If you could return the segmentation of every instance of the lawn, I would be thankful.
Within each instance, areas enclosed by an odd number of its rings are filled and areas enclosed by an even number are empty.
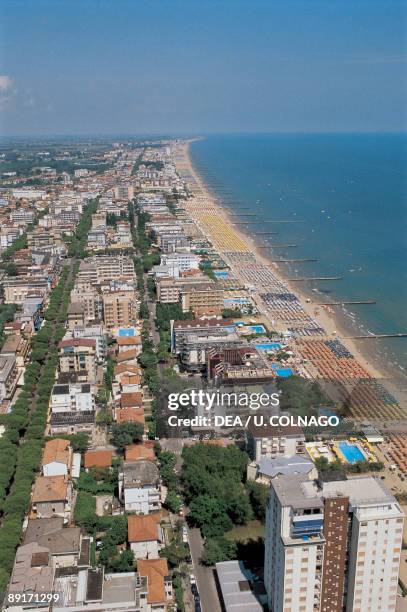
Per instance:
[[[240,526],[236,526],[224,535],[227,539],[236,541],[245,542],[249,540],[255,540],[259,538],[263,538],[265,534],[265,526],[261,522],[256,520],[252,520],[245,525]]]

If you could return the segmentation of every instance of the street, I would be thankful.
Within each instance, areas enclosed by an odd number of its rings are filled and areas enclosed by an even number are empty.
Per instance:
[[[201,600],[202,612],[221,612],[221,608],[217,591],[214,574],[214,570],[201,565],[200,560],[202,554],[203,542],[199,529],[195,528],[192,529],[188,528],[188,535],[191,554],[194,569],[193,569],[196,579]]]

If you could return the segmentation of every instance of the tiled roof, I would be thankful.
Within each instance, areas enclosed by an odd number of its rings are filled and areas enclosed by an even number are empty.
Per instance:
[[[155,456],[154,449],[143,444],[136,444],[126,447],[125,452],[125,461],[136,461],[141,459],[145,459],[154,460]]]
[[[127,337],[118,337],[116,341],[118,346],[137,346],[141,345],[141,337],[139,336],[131,336]]]
[[[122,408],[131,407],[139,407],[142,405],[143,393],[141,392],[133,392],[129,393],[122,393],[120,400],[120,403]]]
[[[109,450],[100,450],[98,451],[89,451],[85,453],[84,458],[84,464],[85,468],[96,467],[110,467],[112,464],[113,451]]]
[[[144,408],[140,407],[128,407],[130,408],[116,409],[115,411],[115,415],[117,423],[126,422],[137,422],[143,425],[145,424]]]
[[[137,568],[141,577],[147,577],[148,583],[147,603],[152,604],[162,603],[166,602],[164,579],[168,574],[168,567],[166,559],[153,559],[143,560],[139,559],[137,563]]]
[[[63,463],[68,466],[70,453],[69,452],[70,441],[59,438],[55,438],[57,439],[49,440],[45,445],[43,455],[42,464],[43,466],[53,462]]]
[[[65,501],[67,498],[67,482],[65,476],[51,476],[53,477],[38,476],[35,484],[32,499],[33,503],[52,501]]]
[[[160,512],[147,515],[130,515],[128,518],[128,542],[141,542],[157,540],[159,539],[157,525],[161,519],[161,514]]]

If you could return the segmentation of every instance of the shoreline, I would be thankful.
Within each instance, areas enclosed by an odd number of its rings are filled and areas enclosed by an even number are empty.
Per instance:
[[[381,363],[377,363],[379,357],[374,348],[360,347],[358,341],[343,338],[354,333],[351,323],[346,321],[346,314],[342,310],[338,312],[336,306],[330,313],[325,307],[319,307],[319,314],[315,314],[314,310],[317,306],[314,302],[316,294],[308,287],[300,289],[286,279],[283,272],[278,265],[270,261],[269,257],[265,256],[255,243],[254,238],[235,225],[230,208],[222,205],[222,200],[204,181],[191,158],[190,146],[196,139],[190,139],[179,146],[178,154],[184,159],[184,169],[190,174],[197,188],[196,193],[191,184],[191,190],[194,195],[194,199],[200,199],[229,225],[242,244],[246,245],[249,253],[253,254],[257,262],[269,268],[275,277],[286,286],[289,291],[297,297],[304,312],[308,314],[326,332],[322,338],[329,339],[338,339],[351,352],[355,359],[366,371],[372,377],[387,384],[399,402],[405,401],[403,389],[407,382],[405,375],[401,374],[397,377],[390,375],[390,371]],[[199,219],[195,218],[202,231],[209,239],[239,279],[234,265],[230,262],[207,229],[202,229]],[[262,306],[255,300],[260,313],[269,321],[271,327],[273,327],[268,314]],[[278,329],[278,324],[273,326]],[[188,211],[193,218],[193,214]],[[365,341],[360,341],[365,345]],[[286,328],[287,324],[282,325]]]

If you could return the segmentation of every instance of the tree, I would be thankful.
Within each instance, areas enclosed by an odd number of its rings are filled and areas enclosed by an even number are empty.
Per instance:
[[[246,489],[249,495],[250,502],[252,507],[255,518],[263,522],[265,521],[266,511],[266,505],[268,500],[269,494],[269,487],[260,483],[253,481],[246,481]]]
[[[232,528],[233,524],[226,512],[225,506],[222,501],[207,495],[202,495],[193,500],[190,505],[190,511],[188,515],[188,519],[192,525],[198,526],[201,530],[204,537],[213,537],[220,536],[224,533]]]
[[[176,513],[178,513],[180,509],[182,504],[181,499],[175,490],[169,490],[164,504],[167,509],[171,512]]]
[[[242,313],[240,309],[236,308],[226,308],[222,310],[222,318],[238,318],[242,316]]]
[[[231,560],[236,558],[237,548],[236,543],[228,540],[222,537],[217,538],[209,538],[205,541],[203,550],[202,563],[207,566],[212,566],[219,562]]]
[[[226,511],[234,524],[244,524],[253,517],[253,513],[248,496],[246,494],[243,488],[239,486],[235,488],[229,499],[226,502]]]
[[[116,572],[130,572],[134,571],[135,565],[135,561],[134,554],[132,550],[126,549],[120,554],[118,558],[116,558],[112,566],[112,570]]]
[[[7,275],[8,276],[17,276],[18,270],[17,271],[17,267],[14,263],[10,262],[6,264],[4,268]]]
[[[113,445],[120,450],[123,451],[125,447],[137,442],[141,441],[144,432],[144,428],[141,424],[132,422],[126,422],[122,423],[117,423],[113,425],[111,441]]]
[[[140,363],[144,368],[155,367],[157,364],[157,358],[155,354],[152,350],[144,350],[143,348],[143,350],[138,357],[138,359]]]
[[[178,540],[173,540],[171,543],[160,551],[160,556],[166,558],[171,568],[172,567],[178,567],[181,563],[185,562],[189,555],[189,550],[187,545],[182,542]]]

